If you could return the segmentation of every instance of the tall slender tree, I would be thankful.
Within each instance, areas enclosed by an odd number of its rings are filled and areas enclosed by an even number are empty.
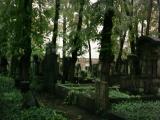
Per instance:
[[[153,2],[153,0],[148,0],[147,4],[148,2],[147,9],[147,22],[146,35],[149,35],[150,28],[150,24],[152,12]]]
[[[66,51],[66,28],[67,30],[66,26],[67,22],[66,24],[67,20],[66,22],[66,16],[62,16],[64,17],[63,20],[63,75],[62,82],[64,85],[66,78],[65,79],[64,75],[67,69],[65,67]]]
[[[22,54],[20,61],[20,80],[25,81],[29,80],[30,74],[30,59],[32,50],[31,47],[31,32],[32,16],[32,0],[20,0],[19,3],[19,7],[20,17],[22,17],[18,19],[21,19],[18,24],[20,24],[20,30],[22,30],[21,33],[20,38],[19,36],[21,47],[20,45],[22,52],[21,50]],[[17,32],[19,32],[18,30]]]
[[[76,31],[75,36],[73,40],[73,44],[72,53],[71,52],[72,56],[71,61],[72,65],[71,63],[71,68],[70,77],[69,75],[70,80],[73,80],[75,71],[75,65],[77,60],[78,54],[78,52],[81,48],[81,44],[80,46],[81,42],[80,33],[82,28],[83,16],[83,12],[84,8],[85,0],[80,0],[80,7],[78,15],[79,17],[78,16],[78,21]]]
[[[159,33],[158,37],[160,38],[160,0],[157,0],[158,10],[158,18],[159,16],[158,21],[158,33]]]
[[[99,103],[99,107],[103,110],[107,108],[108,108],[109,102],[109,98],[108,83],[110,80],[110,74],[111,64],[113,60],[112,43],[111,37],[112,33],[112,29],[113,25],[112,18],[114,14],[113,5],[113,0],[106,0],[106,9],[104,17],[102,33],[101,34],[101,38],[102,36],[100,43],[101,47],[100,50],[100,54],[99,59],[101,68],[100,71],[101,72],[100,79],[102,83],[100,86],[100,91],[102,92],[103,90],[103,98],[104,100]],[[104,85],[102,84],[106,84],[104,86],[106,87],[101,87]]]
[[[55,11],[54,25],[53,34],[52,41],[53,49],[56,54],[56,44],[58,32],[58,22],[59,16],[60,4],[60,0],[56,0],[55,2],[56,2],[55,8],[56,6]]]
[[[122,58],[123,49],[126,36],[126,31],[122,32],[122,34],[120,36],[120,40],[119,38],[120,44],[119,42],[120,46],[120,47],[117,59],[115,68],[117,73],[121,72],[120,71],[121,66]]]
[[[89,54],[89,70],[92,74],[92,53],[90,40],[89,39],[87,40],[88,44]]]

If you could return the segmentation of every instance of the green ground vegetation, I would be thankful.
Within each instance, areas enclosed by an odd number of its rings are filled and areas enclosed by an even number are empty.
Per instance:
[[[119,113],[124,116],[129,120],[159,120],[160,118],[160,101],[145,101],[147,102],[141,101],[135,101],[133,102],[124,102],[116,104],[113,104],[112,107],[112,111]]]
[[[0,119],[3,120],[66,120],[68,119],[64,117],[63,114],[56,111],[55,110],[48,107],[42,106],[38,108],[34,107],[32,107],[28,109],[22,109],[21,104],[22,106],[22,96],[19,90],[15,89],[14,84],[14,80],[8,77],[2,76],[0,76],[0,96],[1,94],[0,101],[0,107],[1,105],[0,114]]]
[[[90,97],[94,97],[95,95],[95,86],[92,84],[85,85],[81,84],[83,85],[79,84],[78,85],[72,84],[65,84],[67,85],[63,85],[61,86],[65,87],[70,90],[71,93],[75,93],[84,94]],[[120,91],[118,87],[110,87],[109,90],[109,97],[112,98],[130,98],[135,97],[134,95],[130,95],[127,93]]]

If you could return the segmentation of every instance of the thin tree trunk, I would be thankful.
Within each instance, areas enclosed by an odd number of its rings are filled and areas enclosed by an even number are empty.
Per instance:
[[[100,71],[101,75],[100,76],[100,84],[98,83],[97,82],[96,93],[97,98],[96,96],[97,105],[98,109],[102,109],[100,110],[105,111],[109,108],[109,94],[108,83],[110,80],[110,72],[111,64],[113,61],[114,56],[113,58],[112,46],[111,37],[113,24],[112,19],[114,12],[112,8],[113,4],[113,1],[111,0],[110,1],[106,0],[106,11],[104,16],[103,27],[101,35],[102,36],[100,46],[101,44],[99,59],[101,68]],[[109,6],[111,7],[108,7]]]
[[[146,35],[149,35],[150,25],[151,17],[152,11],[153,1],[152,0],[148,0],[148,9],[147,18],[147,22]]]
[[[141,36],[143,36],[144,28],[144,20],[142,20],[141,23]]]
[[[63,58],[67,57],[66,56],[66,17],[64,17],[63,20]]]
[[[158,12],[159,16],[158,25],[158,33],[159,33],[158,37],[160,38],[160,0],[157,0],[158,6]]]
[[[89,66],[90,64],[89,69],[92,74],[92,61],[91,48],[90,40],[88,40],[89,53]]]
[[[126,31],[123,33],[122,34],[120,37],[120,48],[119,52],[116,63],[116,67],[115,68],[117,73],[121,72],[120,71],[121,66],[122,56],[123,48],[126,36]]]
[[[53,47],[53,51],[52,52],[56,53],[56,44],[58,33],[58,22],[59,16],[60,4],[60,0],[56,0],[56,2],[55,0],[56,4],[55,8],[56,6],[55,12],[54,25],[53,34],[52,41]]]
[[[58,33],[58,21],[59,17],[60,5],[60,0],[55,0],[55,12],[54,25],[53,32],[52,43],[50,49],[50,53],[47,55],[45,56],[48,56],[48,61],[46,67],[50,68],[49,69],[49,72],[47,71],[45,71],[49,73],[45,74],[47,75],[46,77],[48,80],[49,85],[46,87],[47,89],[50,93],[54,93],[55,91],[54,92],[55,88],[55,85],[57,81],[59,73],[58,65],[57,61],[57,57],[56,52],[57,52],[56,48],[56,44]],[[53,67],[50,67],[51,66]]]
[[[131,54],[135,54],[135,36],[134,38],[135,33],[134,35],[133,22],[132,18],[133,16],[133,10],[134,4],[133,0],[131,0],[132,11],[131,9],[130,13],[129,17],[130,15],[130,20],[131,22],[129,26],[129,38],[130,42]]]
[[[63,75],[62,82],[64,85],[66,78],[65,79],[64,75],[68,68],[65,68],[64,65],[65,67],[64,63],[65,65],[66,51],[66,18],[64,15],[63,21]]]
[[[133,2],[135,1],[131,0],[130,5],[132,9],[130,11],[129,7],[128,7],[126,2],[128,1],[124,0],[125,6],[125,10],[128,17],[129,15],[130,19],[129,32],[129,40],[130,44],[131,54],[135,54],[135,42],[133,28],[133,23],[132,19],[133,15]]]
[[[39,10],[40,23],[41,25],[42,19],[42,0],[38,0]],[[41,36],[43,32],[43,28],[40,24],[40,34]]]
[[[81,30],[83,17],[83,13],[84,5],[85,1],[83,0],[80,1],[80,2],[79,17],[77,27],[77,31],[73,42],[74,44],[74,48],[72,52],[72,59],[71,64],[72,62],[71,69],[71,70],[69,78],[72,82],[73,81],[75,70],[75,65],[77,60],[78,52],[80,48],[79,45],[80,39],[79,34]]]
[[[23,54],[21,55],[20,62],[20,73],[19,71],[20,79],[20,86],[23,98],[23,101],[22,108],[27,108],[35,106],[39,106],[37,99],[35,97],[29,89],[30,71],[30,59],[32,50],[31,47],[31,33],[32,15],[32,0],[21,0],[19,6],[20,4],[21,15],[19,15],[23,18],[19,18],[22,20],[21,25],[22,28],[19,29],[22,29],[22,36],[20,38],[21,42],[20,40],[22,46],[20,46],[23,51]]]
[[[102,33],[101,45],[100,54],[100,58],[99,58],[102,65],[101,71],[102,75],[101,73],[102,78],[101,76],[101,81],[107,81],[111,78],[109,77],[110,71],[109,73],[110,69],[110,65],[113,59],[112,48],[111,37],[112,31],[111,33],[113,25],[112,20],[113,14],[113,10],[109,9],[107,9],[105,14]]]
[[[25,7],[23,7],[24,11],[23,9],[22,14],[23,14],[22,17],[23,15],[22,20],[23,18],[22,22],[23,20],[22,25],[22,29],[23,35],[20,37],[22,37],[21,40],[22,40],[24,53],[21,58],[20,63],[20,80],[24,81],[28,81],[30,78],[30,71],[29,73],[30,67],[30,62],[31,50],[32,52],[31,47],[31,29],[32,13],[32,0],[25,0],[21,2],[21,5]]]
[[[133,31],[133,29],[132,24],[129,29],[129,36],[130,44],[131,54],[135,54],[135,39]]]

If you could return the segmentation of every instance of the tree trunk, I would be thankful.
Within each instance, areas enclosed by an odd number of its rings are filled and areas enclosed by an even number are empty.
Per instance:
[[[144,20],[142,20],[141,23],[141,36],[143,36],[144,28]]]
[[[129,32],[130,42],[131,54],[135,54],[135,39],[134,35],[136,35],[134,33],[133,20],[132,21],[133,13],[134,2],[135,1],[131,0],[131,3],[130,3],[132,7],[132,8],[130,12],[130,20],[131,22],[129,26]]]
[[[65,68],[64,65],[65,67],[64,63],[65,65],[66,51],[66,18],[64,15],[63,21],[63,73],[62,84],[65,84],[66,77],[65,79],[64,75],[68,68]]]
[[[147,12],[148,10],[147,17],[147,22],[146,35],[148,36],[149,35],[150,25],[151,17],[152,11],[153,1],[152,0],[148,0],[148,8]]]
[[[109,81],[110,77],[109,73],[110,69],[110,65],[113,60],[112,46],[111,39],[111,33],[113,25],[112,20],[113,14],[113,10],[110,10],[110,9],[106,11],[104,20],[102,34],[101,44],[100,55],[100,59],[99,57],[101,64],[101,81]]]
[[[130,25],[129,32],[129,36],[130,44],[131,54],[135,54],[135,41],[133,29],[132,25]]]
[[[78,36],[81,34],[79,34],[81,30],[83,17],[83,9],[85,2],[86,1],[82,0],[80,2],[79,17],[77,27],[77,31],[74,39],[73,42],[74,46],[73,44],[74,48],[73,46],[72,56],[71,63],[72,63],[70,71],[70,73],[69,77],[72,82],[74,80],[75,66],[77,60],[78,52],[81,46],[79,46],[79,44],[81,41],[80,37]]]
[[[59,16],[60,4],[60,0],[56,0],[56,2],[55,0],[56,4],[55,8],[56,6],[55,12],[54,25],[53,33],[52,42],[53,46],[52,53],[53,51],[56,55],[56,44],[58,33],[58,22]]]
[[[42,3],[43,5],[42,0],[38,0],[39,9],[39,13],[40,21],[39,20],[40,24],[41,24],[42,20]],[[43,28],[42,25],[40,25],[40,34],[41,36],[43,32]]]
[[[55,2],[55,11],[54,26],[53,31],[52,42],[48,44],[46,51],[45,60],[43,61],[47,63],[44,64],[44,76],[45,82],[48,82],[46,83],[45,84],[45,88],[49,93],[53,94],[55,90],[55,85],[56,85],[59,73],[58,65],[57,61],[56,48],[56,44],[58,33],[58,22],[59,16],[60,4],[60,0],[55,0],[56,4]]]
[[[20,67],[19,71],[20,87],[22,93],[23,99],[22,109],[23,108],[28,108],[34,106],[39,106],[37,99],[36,100],[35,95],[32,94],[29,88],[30,72],[30,59],[32,50],[31,47],[31,33],[32,15],[32,0],[22,0],[19,2],[20,12],[21,22],[20,24],[21,28],[18,28],[22,30],[22,34],[19,38],[22,46],[20,46],[23,52],[21,56],[20,61],[19,67]],[[29,98],[28,96],[29,94]]]
[[[91,51],[91,47],[90,40],[88,40],[89,53],[89,63],[90,67],[89,65],[89,70],[92,74],[92,60]]]
[[[131,0],[130,4],[131,8],[128,7],[126,2],[128,1],[124,0],[125,6],[125,11],[128,17],[129,15],[130,19],[129,30],[129,39],[131,51],[131,54],[135,54],[135,41],[134,37],[133,24],[133,19],[132,21],[133,15],[133,2],[135,1]]]
[[[66,28],[67,30],[66,25],[66,17],[64,15],[63,22],[63,58],[67,57],[66,56]]]
[[[23,10],[21,14],[22,14],[23,17],[21,18],[23,19],[22,22],[22,31],[23,33],[20,39],[21,39],[21,44],[23,45],[22,50],[23,48],[23,55],[21,56],[20,63],[20,80],[23,81],[28,81],[30,78],[30,71],[29,73],[30,67],[30,62],[31,50],[32,52],[31,47],[31,29],[32,13],[32,0],[23,0],[21,3],[22,7],[23,5]]]
[[[123,33],[122,34],[120,37],[120,48],[119,52],[116,63],[116,67],[115,68],[117,73],[119,73],[121,68],[122,55],[123,49],[124,44],[126,36],[126,31]]]
[[[106,0],[106,10],[104,18],[103,27],[101,37],[102,35],[100,46],[101,44],[100,53],[99,59],[101,68],[100,73],[101,71],[100,80],[100,86],[96,88],[97,98],[97,105],[98,109],[101,109],[102,111],[108,109],[109,105],[109,97],[108,82],[110,79],[110,73],[111,63],[113,62],[113,58],[112,47],[111,37],[113,24],[112,19],[114,12],[112,8],[113,6],[113,1],[111,0],[110,1]],[[97,92],[98,91],[100,92]]]
[[[158,33],[159,33],[158,37],[160,38],[160,0],[157,0],[158,6],[158,12],[159,16],[158,25]]]

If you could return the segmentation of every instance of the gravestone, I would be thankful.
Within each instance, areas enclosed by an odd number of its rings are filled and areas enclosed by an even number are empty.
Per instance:
[[[152,94],[158,92],[158,85],[160,82],[160,72],[159,74],[160,66],[159,62],[160,60],[160,39],[151,37],[143,36],[138,39],[137,48],[137,54],[139,59],[141,71],[141,78],[144,82],[143,86],[144,88],[144,92],[146,93],[150,93]]]
[[[73,58],[69,57],[65,57],[67,58],[64,58],[63,65],[63,83],[66,81],[70,81],[70,79],[69,75],[71,71],[69,70],[71,69],[69,69],[72,64],[71,61],[72,63],[71,59]]]
[[[75,77],[76,75],[75,83],[80,83],[81,79],[82,79],[81,76],[81,65],[80,64],[76,64],[75,69]]]
[[[43,68],[44,84],[44,89],[47,91],[52,93],[53,91],[54,93],[55,85],[57,83],[58,75],[59,69],[58,71],[58,66],[57,57],[58,57],[52,49],[52,47],[50,43],[47,47],[45,56],[43,62]]]
[[[30,82],[28,81],[21,81],[20,84],[20,89],[23,97],[22,102],[22,108],[38,107],[40,107],[40,105],[37,98],[36,99],[36,94],[32,91],[30,89]]]
[[[81,68],[80,64],[77,64],[75,67],[75,71],[76,77],[80,77]]]
[[[100,71],[99,64],[93,64],[92,66],[92,70],[93,76],[97,78],[100,77]]]

